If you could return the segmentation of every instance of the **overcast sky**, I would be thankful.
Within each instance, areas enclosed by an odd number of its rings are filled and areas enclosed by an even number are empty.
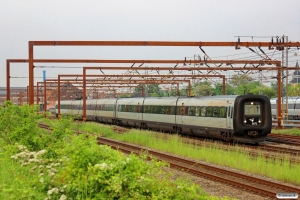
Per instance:
[[[37,41],[44,40],[57,41],[84,40],[91,41],[114,40],[157,41],[237,41],[237,36],[241,36],[241,41],[271,41],[271,36],[287,36],[290,41],[300,41],[300,0],[179,0],[86,0],[28,0],[24,1],[12,0],[0,0],[0,7],[0,87],[6,87],[6,59],[28,59],[28,41]],[[177,59],[192,58],[196,55],[204,56],[198,47],[62,47],[34,47],[34,59]],[[87,66],[86,64],[62,64],[36,63],[37,66],[47,66],[47,68],[35,68],[35,81],[42,81],[42,71],[46,70],[48,78],[57,78],[57,74],[69,74],[82,73],[82,69],[74,67]],[[212,59],[244,59],[255,55],[246,48],[236,51],[233,46],[229,48],[221,47],[203,47]],[[11,86],[21,86],[26,87],[28,83],[28,74],[28,64],[22,64],[12,63],[11,68]],[[289,55],[289,66],[295,66],[296,61],[300,58],[300,50],[291,49]],[[281,53],[266,50],[273,59],[281,59]],[[48,67],[68,66],[71,68],[50,68]],[[104,64],[88,65],[89,66],[109,66]]]

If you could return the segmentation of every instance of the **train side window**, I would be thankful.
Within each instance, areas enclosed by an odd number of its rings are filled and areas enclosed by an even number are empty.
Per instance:
[[[161,114],[166,114],[167,110],[167,106],[161,106]]]
[[[200,107],[196,106],[198,107],[195,107],[195,116],[199,116],[200,114]]]
[[[192,107],[188,107],[188,116],[195,116],[195,107],[191,106]]]
[[[219,117],[219,107],[215,107],[217,106],[213,107],[213,117]]]
[[[152,112],[154,115],[157,111],[157,106],[152,106]]]
[[[231,109],[231,118],[233,118],[233,106]]]
[[[168,114],[169,115],[171,111],[171,106],[165,106],[165,110],[166,108],[165,113],[166,114]]]
[[[129,107],[129,112],[135,112],[135,106],[131,105]]]
[[[228,113],[227,117],[230,117],[231,111],[231,106],[229,106],[228,109]]]
[[[165,106],[158,106],[158,114],[163,114],[164,107],[163,109],[163,107]]]
[[[201,110],[200,116],[205,117],[206,115],[206,107],[201,107],[200,111]]]
[[[175,111],[176,107],[175,106],[171,106],[170,110],[170,114],[173,115],[175,115]]]
[[[138,104],[136,107],[136,112],[139,113],[140,113],[140,106]]]
[[[157,106],[157,114],[162,114],[162,106]]]
[[[213,107],[209,106],[207,108],[207,112],[206,116],[208,117],[212,117],[213,115]]]
[[[185,115],[185,107],[183,106],[179,106],[177,111],[177,115]]]
[[[219,113],[221,114],[219,114],[220,118],[226,118],[226,111],[227,107],[220,107]]]

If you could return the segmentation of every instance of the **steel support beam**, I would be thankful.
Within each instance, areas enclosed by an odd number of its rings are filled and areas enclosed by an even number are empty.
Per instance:
[[[34,46],[186,46],[184,47],[193,46],[201,47],[206,46],[216,46],[225,47],[225,46],[229,47],[231,46],[237,49],[241,47],[267,47],[271,49],[275,46],[283,50],[284,46],[291,47],[299,47],[300,43],[298,42],[279,43],[273,44],[273,42],[242,42],[241,43],[239,39],[237,42],[205,42],[199,41],[195,42],[175,41],[28,41],[29,57],[29,80],[30,104],[33,104],[33,93],[34,77],[33,62],[34,58],[33,49]]]
[[[162,64],[166,63],[181,64],[190,64],[195,63],[193,64],[200,63],[200,61],[198,60],[106,60],[80,59],[34,59],[33,62],[36,63],[147,63]],[[270,65],[272,64],[279,65],[281,61],[259,60],[211,60],[207,60],[204,62],[208,64],[215,63],[225,63],[226,65],[235,64],[251,64]],[[7,59],[6,62],[6,72],[7,76],[6,80],[7,94],[6,100],[10,100],[10,63],[28,63],[30,59]],[[201,70],[202,69],[195,69],[197,70]],[[268,70],[273,70],[271,69],[265,69]],[[202,70],[204,70],[208,69],[206,68]],[[219,69],[214,69],[217,70]],[[237,70],[239,69],[234,69]]]

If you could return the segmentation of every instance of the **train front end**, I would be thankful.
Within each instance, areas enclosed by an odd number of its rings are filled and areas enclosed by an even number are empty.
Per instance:
[[[271,131],[272,126],[271,107],[270,100],[268,97],[261,95],[243,95],[239,96],[235,99],[234,108],[235,111],[233,115],[233,128],[234,130],[233,137],[236,141],[244,143],[257,143],[265,141],[266,137]]]

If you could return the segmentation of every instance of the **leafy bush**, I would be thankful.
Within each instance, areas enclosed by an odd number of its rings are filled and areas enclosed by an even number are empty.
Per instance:
[[[7,199],[14,199],[18,198],[27,199],[114,199],[219,199],[215,197],[208,197],[199,187],[188,180],[179,179],[175,179],[173,175],[165,172],[160,168],[167,165],[154,159],[147,161],[147,154],[126,156],[117,151],[113,150],[109,146],[98,145],[94,137],[90,135],[77,135],[72,133],[71,128],[72,118],[63,117],[59,120],[50,121],[45,119],[43,121],[49,123],[53,131],[49,133],[38,128],[37,122],[41,120],[42,115],[37,115],[37,107],[28,105],[20,106],[13,105],[9,102],[5,102],[5,107],[0,107],[0,142],[2,149],[0,149],[0,168],[2,180],[4,180],[5,184],[0,182],[0,198]],[[78,130],[82,128],[89,130],[99,129],[85,127],[87,124],[77,125]],[[108,135],[112,133],[106,130],[100,130]],[[11,155],[11,162],[8,160]]]
[[[2,107],[0,107],[0,134],[1,138],[5,143],[12,144],[19,142],[27,146],[32,149],[39,149],[43,148],[40,145],[43,140],[38,133],[39,132],[38,125],[35,121],[42,116],[37,115],[38,110],[38,106],[29,106],[26,104],[22,106],[13,105],[10,101],[6,101]]]

